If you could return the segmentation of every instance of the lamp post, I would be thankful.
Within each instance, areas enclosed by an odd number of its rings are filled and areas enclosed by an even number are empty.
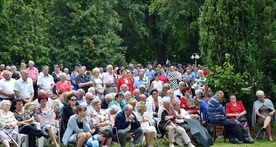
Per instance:
[[[195,60],[195,65],[197,68],[197,61],[200,57],[197,53],[193,53],[191,57],[191,59]]]

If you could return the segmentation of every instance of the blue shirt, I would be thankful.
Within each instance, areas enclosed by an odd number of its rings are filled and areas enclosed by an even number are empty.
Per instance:
[[[150,79],[152,79],[154,77],[155,71],[154,70],[150,70],[148,69],[145,74],[146,74],[146,76]]]
[[[210,97],[212,98],[208,101],[207,110],[207,111],[209,118],[209,119],[211,122],[219,120],[219,118],[220,118],[225,116],[225,112],[224,108],[220,102],[214,97]]]
[[[207,110],[207,106],[208,102],[204,99],[202,101],[201,99],[200,107],[200,111],[202,115],[203,120],[208,120]]]

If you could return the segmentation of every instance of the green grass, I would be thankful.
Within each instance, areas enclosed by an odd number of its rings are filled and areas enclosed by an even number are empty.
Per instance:
[[[229,143],[227,138],[226,144],[223,139],[216,139],[216,141],[212,147],[276,147],[276,126],[274,123],[274,127],[272,129],[272,135],[274,139],[274,142],[269,142],[266,136],[266,140],[258,139],[257,140],[254,144],[240,144],[238,145]],[[163,139],[156,139],[154,142],[154,147],[168,147],[168,143],[166,143]],[[253,138],[256,134],[258,128],[256,127],[254,128],[253,128],[251,132]],[[112,144],[111,147],[117,147],[119,146],[115,143],[116,144]],[[161,146],[158,146],[158,142],[161,140],[160,145]],[[127,147],[129,146],[129,142],[127,142],[126,145]],[[143,143],[143,147],[145,147],[145,140]],[[49,147],[54,147],[53,145],[49,145]],[[197,146],[202,146],[198,144]],[[64,145],[60,145],[63,147],[64,147]],[[2,145],[0,145],[0,147],[2,147]],[[174,146],[178,147],[177,145]],[[141,145],[139,146],[141,147]]]

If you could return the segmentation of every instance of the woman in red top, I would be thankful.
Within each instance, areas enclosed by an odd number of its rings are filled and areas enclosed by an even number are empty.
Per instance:
[[[189,105],[188,103],[190,95],[190,88],[188,87],[184,87],[181,92],[182,92],[183,96],[183,97],[180,98],[181,103],[180,106],[182,108],[186,110],[192,117],[192,118],[197,119],[199,119],[199,114],[196,108],[197,107],[193,105]]]
[[[242,101],[239,100],[239,101],[236,100],[236,96],[234,94],[230,94],[229,97],[230,103],[229,101],[226,105],[226,115],[229,119],[233,120],[238,124],[242,126],[243,128],[247,133],[249,138],[253,140],[251,136],[249,127],[247,121],[240,122],[238,119],[239,118],[242,116],[244,116],[246,113],[246,111],[242,102]]]
[[[68,82],[66,79],[66,75],[65,73],[61,73],[60,76],[60,82],[59,80],[56,84],[56,89],[58,94],[60,94],[66,91],[71,91],[72,89],[72,87],[69,80]]]
[[[127,71],[124,69],[121,70],[122,75],[117,81],[117,89],[118,91],[122,90],[120,89],[122,84],[126,84],[128,86],[128,90],[132,93],[134,89],[133,82],[132,78],[128,76],[127,75]]]

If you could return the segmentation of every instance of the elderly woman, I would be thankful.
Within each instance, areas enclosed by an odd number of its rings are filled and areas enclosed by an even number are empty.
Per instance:
[[[25,109],[23,106],[23,100],[21,99],[15,99],[13,103],[16,109],[14,113],[15,118],[18,120],[19,132],[19,133],[28,134],[28,137],[29,145],[34,145],[36,140],[35,136],[36,137],[42,137],[49,138],[49,135],[38,129],[34,126],[33,122],[35,121],[33,113],[30,109]]]
[[[120,111],[123,110],[125,105],[126,105],[125,101],[123,101],[123,94],[122,93],[118,93],[115,95],[115,99],[110,102],[108,106],[109,109],[112,105],[117,105],[120,109]]]
[[[92,135],[98,134],[100,131],[105,130],[108,132],[108,138],[104,141],[106,142],[101,142],[101,146],[106,145],[109,147],[110,147],[112,140],[113,135],[112,130],[111,122],[106,112],[102,109],[101,108],[101,101],[98,99],[94,99],[92,102],[92,106],[94,110],[91,115],[90,113],[89,116],[89,121],[90,129],[92,130],[96,129],[95,130]]]
[[[181,137],[188,146],[189,147],[195,147],[191,142],[191,140],[184,129],[176,124],[175,119],[177,118],[176,115],[175,111],[172,106],[171,103],[171,99],[168,97],[164,97],[163,100],[163,106],[159,109],[158,114],[158,127],[160,131],[160,132],[165,133],[163,132],[168,131],[169,138],[170,142],[169,147],[174,147],[175,137],[175,133],[176,133],[181,136]]]
[[[205,146],[209,146],[213,145],[213,142],[211,137],[206,129],[207,128],[204,128],[198,120],[192,119],[191,115],[183,109],[180,108],[180,102],[179,100],[175,100],[173,103],[174,111],[175,109],[176,117],[177,119],[175,120],[177,125],[178,125],[185,129],[185,130],[191,132],[188,130],[201,130],[197,133],[202,135],[195,135],[194,137],[198,140],[206,140],[207,138],[207,142],[203,144],[205,144]],[[177,141],[178,145],[183,146],[183,143],[179,141]]]
[[[56,84],[56,88],[57,94],[60,94],[66,91],[71,91],[72,89],[71,83],[66,79],[66,74],[64,73],[60,73],[60,77],[59,75],[60,81],[59,80]]]
[[[175,72],[176,67],[172,66],[171,65],[170,70],[167,76],[168,80],[168,82],[171,86],[171,89],[176,90],[178,89],[178,76],[176,70]]]
[[[162,89],[162,92],[158,95],[163,98],[165,96],[167,96],[167,91],[170,90],[170,86],[167,82],[166,85],[165,83]]]
[[[47,101],[48,99],[45,93],[39,93],[38,98],[38,102],[40,103],[40,107],[37,108],[36,114],[36,119],[38,122],[45,121],[45,122],[47,121],[43,120],[45,115],[52,115],[50,116],[56,118],[55,112],[54,111],[51,107],[47,106]],[[54,133],[58,131],[56,129],[53,125],[55,124],[42,124],[41,129],[42,131],[47,132],[53,141],[56,147],[58,147],[60,146],[57,140],[58,136]]]
[[[119,110],[118,106],[114,105],[109,108],[105,110],[109,118],[111,126],[114,126],[115,122],[115,119],[116,115],[119,111]]]
[[[195,92],[195,96],[190,100],[188,101],[188,105],[196,106],[196,109],[199,110],[200,108],[200,104],[202,99],[204,95],[203,94],[203,90],[201,89],[197,89]]]
[[[251,136],[250,131],[246,117],[245,118],[246,111],[242,102],[243,101],[238,100],[238,102],[236,96],[234,94],[230,94],[229,97],[230,103],[229,101],[226,105],[226,112],[225,112],[227,117],[232,120],[233,120],[239,125],[246,131],[248,136],[250,140],[254,140],[253,139]]]
[[[5,147],[10,147],[10,142],[12,145],[12,146],[16,147],[16,143],[12,141],[14,140],[17,141],[18,135],[15,130],[13,130],[15,126],[16,126],[18,121],[15,119],[14,114],[10,111],[9,111],[11,106],[11,102],[8,100],[3,100],[0,104],[0,141],[4,146]]]
[[[270,99],[264,98],[265,96],[264,92],[262,90],[258,90],[256,93],[258,100],[255,101],[253,106],[252,115],[252,126],[254,126],[257,121],[258,123],[258,124],[263,126],[263,131],[267,131],[266,132],[268,136],[269,141],[273,141],[273,139],[271,133],[271,126],[270,124],[272,121],[273,116],[275,121],[276,117],[275,112],[275,108],[273,104]]]
[[[69,119],[68,124],[68,126],[63,136],[62,140],[65,146],[67,146],[70,142],[75,143],[78,145],[75,147],[80,147],[84,146],[86,141],[91,137],[91,133],[92,131],[90,130],[88,120],[86,116],[86,112],[87,108],[85,106],[81,105],[78,105],[76,109],[76,114],[72,115]]]
[[[147,147],[153,147],[153,141],[155,137],[157,131],[156,130],[154,126],[155,123],[151,116],[146,112],[147,110],[146,103],[141,101],[140,103],[139,101],[136,107],[136,114],[135,112],[138,121],[139,121],[144,132],[145,137],[147,145]]]
[[[103,98],[104,95],[105,85],[102,79],[102,77],[101,79],[99,75],[100,73],[100,69],[98,68],[94,68],[92,72],[93,72],[93,77],[94,75],[93,82],[95,87],[96,93],[96,94],[100,99]]]

